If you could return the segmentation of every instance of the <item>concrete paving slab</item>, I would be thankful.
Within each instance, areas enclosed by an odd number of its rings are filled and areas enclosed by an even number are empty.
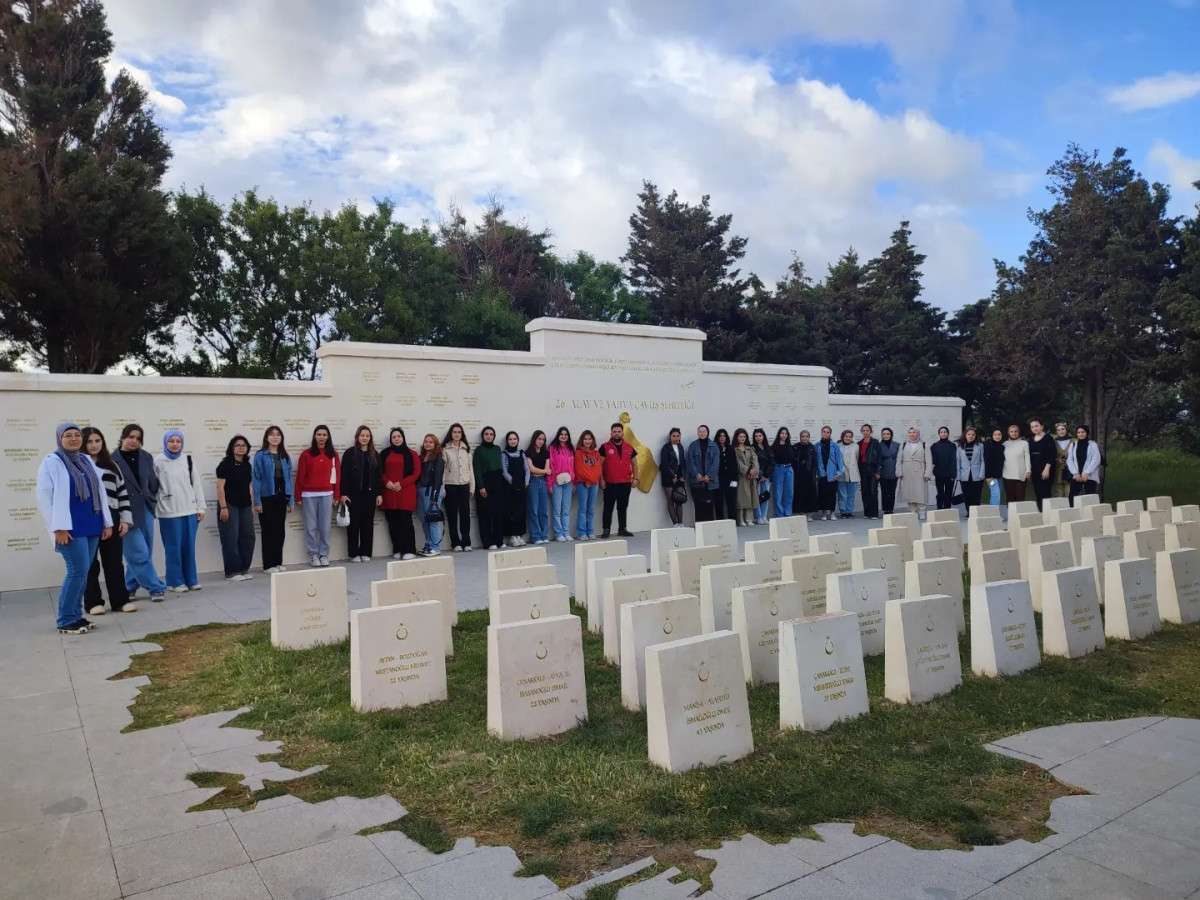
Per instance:
[[[251,859],[255,861],[293,850],[350,836],[365,828],[383,824],[396,818],[390,810],[375,816],[364,815],[335,799],[315,804],[303,803],[286,805],[281,808],[249,813],[231,820],[234,828]]]
[[[245,864],[249,859],[228,822],[219,822],[207,826],[151,839],[113,850],[119,882],[126,893],[137,893]]]
[[[570,887],[563,892],[565,898],[572,900],[582,900],[591,889],[597,887],[627,878],[655,864],[654,857],[645,857],[641,859],[602,873]]]
[[[104,808],[109,840],[113,847],[124,847],[144,841],[225,821],[226,817],[223,810],[187,812],[190,807],[201,804],[220,792],[220,788],[194,788],[179,793],[109,805]]]
[[[103,816],[99,811],[44,820],[32,826],[0,832],[0,899],[9,900],[33,900],[39,898],[58,900],[107,900],[120,897],[121,893],[107,841]]]
[[[824,872],[818,872],[797,881],[762,895],[762,900],[878,900],[879,895],[875,892],[841,882]]]
[[[99,809],[99,798],[89,763],[82,730],[77,728],[45,734],[25,736],[22,740],[10,740],[3,746],[3,762],[0,771],[0,830],[33,824],[42,818],[73,815]]]
[[[35,736],[81,727],[81,722],[73,691],[68,689],[18,697],[0,698],[0,722],[4,723],[5,740],[17,735]]]
[[[814,830],[821,839],[795,838],[787,845],[801,860],[818,869],[829,866],[887,842],[888,838],[878,835],[861,836],[854,833],[855,826],[851,823],[825,823],[814,826]]]
[[[941,860],[927,852],[919,851],[893,841],[889,841],[827,868],[824,873],[844,883],[891,898],[926,898],[933,896],[947,898],[966,898],[989,887],[991,882]]]
[[[1162,717],[1143,717],[1114,721],[1079,723],[1046,727],[999,739],[993,743],[1033,758],[1044,767],[1049,768],[1108,745],[1135,732],[1162,721]]]
[[[1176,801],[1167,792],[1121,816],[1119,822],[1123,826],[1163,837],[1192,848],[1200,855],[1200,812],[1195,805]]]
[[[364,837],[353,836],[275,856],[255,864],[274,900],[320,900],[393,879],[399,874],[376,847]]]
[[[1196,774],[1192,764],[1159,759],[1142,753],[1133,754],[1106,747],[1073,759],[1050,770],[1055,777],[1066,783],[1111,798],[1143,802],[1187,780]]]
[[[1200,719],[1167,718],[1153,726],[1148,730],[1156,734],[1165,734],[1178,738],[1200,742]]]
[[[1164,900],[1172,895],[1161,889],[1128,877],[1079,857],[1059,852],[1047,856],[999,883],[1003,889],[1025,900]]]
[[[1185,896],[1200,888],[1200,856],[1195,849],[1157,835],[1127,827],[1121,822],[1113,822],[1066,846],[1063,852],[1092,862],[1141,882],[1156,886],[1178,896]]]
[[[401,875],[394,878],[352,891],[350,893],[338,895],[337,900],[423,900]]]
[[[475,852],[478,848],[474,839],[468,838],[459,838],[451,849],[441,854],[433,853],[401,832],[392,830],[370,835],[369,838],[401,874],[406,875],[431,866],[444,864]]]
[[[816,870],[813,866],[802,861],[789,844],[770,844],[748,833],[738,840],[725,840],[718,849],[699,849],[695,855],[718,862],[711,875],[712,887],[724,900],[749,900],[777,887],[799,879]]]
[[[1200,775],[1187,780],[1161,795],[1173,801],[1200,807]]]
[[[509,847],[484,847],[455,861],[421,869],[405,877],[424,900],[460,900],[465,897],[486,896],[491,900],[535,900],[558,892],[556,885],[544,876],[522,878],[514,875],[521,865],[516,853]]]
[[[186,751],[175,751],[157,759],[143,758],[135,765],[117,770],[96,773],[95,782],[102,804],[107,805],[177,793],[197,787],[186,775],[199,769],[194,760]]]
[[[171,884],[145,892],[129,895],[137,900],[272,900],[271,896],[254,866],[249,863],[203,876]]]
[[[693,896],[701,885],[691,878],[674,884],[670,879],[678,877],[682,873],[676,868],[672,867],[654,877],[625,886],[617,893],[617,900],[679,900]]]

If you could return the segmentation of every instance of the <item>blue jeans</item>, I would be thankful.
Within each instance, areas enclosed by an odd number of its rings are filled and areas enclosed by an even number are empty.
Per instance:
[[[195,513],[181,516],[159,519],[160,533],[163,540],[167,585],[171,587],[184,586],[191,587],[199,584],[195,552],[195,544],[198,527],[198,523]]]
[[[546,476],[532,476],[527,490],[527,516],[531,542],[543,541],[547,539],[548,533],[548,515],[549,497],[547,491]]]
[[[427,513],[438,507],[437,497],[431,496],[427,489],[418,488],[418,505],[425,537],[423,552],[441,548],[444,522],[429,522]]]
[[[553,525],[556,536],[570,537],[570,517],[572,498],[572,489],[570,484],[555,485],[551,498]]]
[[[162,595],[166,589],[164,581],[157,575],[153,562],[154,516],[147,511],[141,527],[134,525],[123,538],[122,547],[126,565],[126,587],[131,596],[139,586],[145,588],[152,595]]]
[[[838,481],[837,486],[838,508],[840,513],[851,514],[854,512],[855,502],[858,492],[858,483],[854,482],[848,482]]]
[[[755,509],[755,516],[756,522],[766,522],[769,515],[770,498],[769,500],[758,503]],[[771,484],[770,480],[766,478],[758,478],[757,490],[760,496],[765,487]]]
[[[793,468],[789,465],[776,465],[772,477],[772,487],[775,513],[775,517],[786,517],[792,515],[792,507],[794,476]]]
[[[66,628],[83,618],[83,599],[89,569],[98,549],[99,535],[90,537],[74,537],[65,545],[55,544],[55,549],[63,558],[65,566],[65,573],[59,596],[56,627]]]
[[[330,550],[330,535],[332,524],[333,496],[329,494],[301,498],[305,535],[305,545],[308,556],[328,557]]]
[[[577,536],[589,538],[594,536],[594,517],[596,502],[599,491],[599,485],[579,483],[576,491],[578,500],[577,517]]]

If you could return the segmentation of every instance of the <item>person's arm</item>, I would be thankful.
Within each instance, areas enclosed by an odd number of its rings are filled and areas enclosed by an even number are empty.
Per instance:
[[[225,483],[226,479],[218,477],[215,482],[216,494],[218,505],[218,516],[221,521],[228,521],[229,515],[225,490]]]
[[[1097,445],[1094,441],[1089,443],[1087,455],[1085,461],[1085,467],[1084,474],[1087,480],[1099,480],[1098,475],[1101,459],[1101,455]]]
[[[308,455],[308,451],[302,451],[297,458],[296,470],[294,480],[293,498],[295,506],[302,506],[302,486],[303,480],[306,476],[306,458]]]
[[[1027,441],[1022,444],[1022,462],[1024,469],[1023,480],[1030,480],[1032,472],[1032,466],[1029,445]]]
[[[261,501],[261,487],[259,481],[259,458],[257,453],[250,459],[251,469],[251,476],[250,483],[252,507],[257,512],[261,513],[262,506]]]

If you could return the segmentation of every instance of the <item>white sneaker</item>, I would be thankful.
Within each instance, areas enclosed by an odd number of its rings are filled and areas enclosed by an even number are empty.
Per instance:
[[[405,553],[401,555],[400,554],[400,558],[405,561],[416,559],[416,555],[412,553]]]
[[[499,549],[499,545],[493,544],[486,547],[490,551],[495,551]]]
[[[251,580],[254,576],[248,572],[244,572],[237,576],[238,580],[242,581]]]
[[[565,534],[563,539],[567,542],[573,542],[574,538],[569,534]]]
[[[167,588],[172,592],[177,593],[185,593],[189,590],[186,586],[178,585]]]
[[[473,548],[472,546],[468,544],[469,545],[464,545],[462,548],[463,552],[469,553],[472,552]]]
[[[322,564],[319,555],[313,554],[310,558],[310,565],[313,567],[318,567]]]
[[[402,554],[398,552],[392,554],[392,559],[395,560],[399,560],[403,558],[403,554]]]
[[[441,551],[437,548],[434,548],[429,551],[428,556],[433,557],[440,555]]]
[[[137,611],[137,607],[136,603],[131,602],[127,602],[122,608],[122,613],[132,613]]]
[[[88,610],[88,614],[91,615],[100,616],[105,615],[106,611],[105,607],[101,605],[92,608]]]
[[[188,586],[188,590],[193,592],[200,591],[203,589],[202,585],[198,584],[194,585]]]
[[[329,558],[326,556],[319,556],[319,566],[324,567],[328,567],[330,564]]]

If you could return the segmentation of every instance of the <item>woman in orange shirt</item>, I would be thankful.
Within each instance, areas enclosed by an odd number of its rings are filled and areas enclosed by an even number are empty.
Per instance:
[[[601,456],[593,433],[589,430],[584,430],[581,434],[575,453],[574,472],[578,505],[577,520],[577,539],[585,541],[594,538],[594,514],[601,472]]]

